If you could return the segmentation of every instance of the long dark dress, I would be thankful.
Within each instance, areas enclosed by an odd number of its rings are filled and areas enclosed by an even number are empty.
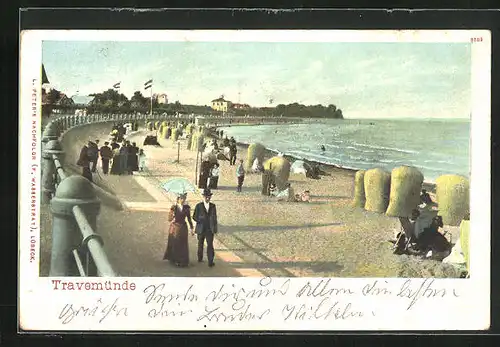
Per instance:
[[[115,154],[113,158],[112,164],[111,166],[110,173],[113,175],[120,175],[121,173],[121,166],[120,168],[121,162],[121,155],[117,154]]]
[[[124,174],[128,174],[128,159],[129,147],[127,146],[122,146],[119,151],[120,155],[119,156],[119,173],[120,175]]]
[[[138,151],[138,147],[134,146],[130,146],[128,149],[128,162],[127,160],[128,170],[129,172],[138,171],[138,156],[137,158]]]
[[[198,188],[202,189],[207,188],[207,182],[209,177],[210,171],[210,162],[206,161],[203,161],[201,165],[200,173],[199,177]]]
[[[132,162],[131,167],[132,167],[132,171],[139,171],[139,165],[138,158],[139,148],[136,146],[132,146],[133,152],[134,154],[132,158]]]
[[[190,208],[188,205],[184,205],[181,211],[176,204],[174,205],[169,212],[168,219],[171,223],[169,224],[168,231],[167,247],[166,248],[163,259],[168,260],[173,264],[180,266],[189,266],[188,232],[187,224],[188,222],[190,227],[192,230],[193,225],[190,213]]]

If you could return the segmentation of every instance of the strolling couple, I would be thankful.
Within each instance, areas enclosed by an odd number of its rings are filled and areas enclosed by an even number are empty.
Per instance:
[[[214,267],[214,253],[213,240],[214,236],[217,232],[217,218],[216,205],[210,201],[213,193],[208,189],[204,189],[203,194],[203,201],[197,204],[195,207],[194,213],[191,220],[190,210],[190,206],[186,204],[186,193],[178,196],[176,205],[172,206],[169,212],[168,219],[171,222],[169,228],[167,246],[163,259],[168,260],[173,264],[180,267],[187,267],[189,263],[188,232],[187,228],[188,224],[192,235],[197,234],[198,242],[197,258],[199,263],[203,261],[203,252],[205,241],[207,244],[207,249],[208,267]],[[196,229],[193,228],[192,219],[196,222]]]

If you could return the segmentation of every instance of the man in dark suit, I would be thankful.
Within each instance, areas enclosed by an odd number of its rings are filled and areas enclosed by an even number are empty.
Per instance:
[[[208,267],[214,267],[214,253],[213,240],[214,236],[217,232],[217,218],[216,205],[210,201],[212,193],[209,189],[204,189],[203,194],[203,201],[197,204],[194,210],[193,219],[196,223],[196,227],[195,229],[198,240],[198,262],[203,262],[203,248],[206,239],[207,247]]]
[[[109,164],[110,158],[111,160],[113,156],[112,149],[108,146],[109,142],[105,141],[103,146],[99,149],[99,154],[100,152],[102,166],[103,174],[107,175],[109,170]]]
[[[90,168],[91,172],[95,173],[97,168],[97,163],[99,154],[99,150],[98,143],[99,145],[99,140],[95,140],[95,142],[91,141],[88,142],[88,155],[91,166]]]

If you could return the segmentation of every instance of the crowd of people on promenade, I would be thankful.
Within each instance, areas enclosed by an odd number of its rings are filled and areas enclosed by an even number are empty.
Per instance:
[[[103,145],[99,147],[100,139],[90,140],[81,148],[79,156],[76,164],[82,168],[82,175],[93,182],[93,173],[97,172],[99,159],[103,175],[130,175],[135,172],[144,170],[146,158],[144,150],[139,148],[136,143],[125,139],[125,136],[128,130],[134,129],[134,124],[127,128],[125,124],[115,124],[111,130],[109,140],[104,141]]]
[[[219,159],[229,161],[229,166],[236,166],[235,172],[236,182],[236,192],[242,192],[245,179],[247,173],[242,159],[237,160],[237,143],[233,136],[228,139],[227,135],[223,138],[224,134],[223,130],[218,130],[214,131],[215,137],[210,142],[204,143],[202,148],[204,155],[201,165],[198,181],[198,188],[202,189],[207,188],[217,190],[220,172],[220,168]],[[278,201],[297,202],[310,202],[310,191],[306,190],[299,194],[295,194],[289,181],[281,191],[277,189],[275,177],[271,170],[265,170],[263,165],[257,157],[250,168],[251,174],[262,174],[262,194],[274,198]]]
[[[202,192],[202,201],[196,205],[192,214],[190,206],[186,204],[186,194],[178,194],[176,202],[170,209],[167,218],[168,222],[168,239],[163,258],[178,267],[185,267],[189,265],[188,239],[190,233],[197,236],[198,242],[197,258],[198,262],[203,262],[205,244],[208,263],[209,268],[214,266],[214,248],[213,244],[214,236],[217,232],[217,217],[216,206],[211,200],[213,190],[217,190],[221,173],[219,160],[228,161],[230,166],[234,168],[236,191],[240,193],[244,190],[245,177],[248,173],[245,168],[243,159],[237,159],[238,150],[236,141],[233,137],[227,138],[222,130],[216,132],[217,137],[203,144],[203,153],[198,182],[198,187]],[[129,175],[135,172],[144,170],[146,157],[143,149],[139,148],[136,143],[126,139],[131,130],[137,129],[135,124],[114,124],[108,138],[100,147],[101,139],[89,140],[81,149],[77,163],[82,169],[82,175],[92,181],[92,174],[97,172],[99,164],[104,175]],[[275,178],[270,170],[264,170],[263,164],[256,159],[250,173],[262,174],[263,178],[263,194],[274,198],[278,201],[309,201],[309,191],[295,195],[289,182],[281,192],[276,189]]]

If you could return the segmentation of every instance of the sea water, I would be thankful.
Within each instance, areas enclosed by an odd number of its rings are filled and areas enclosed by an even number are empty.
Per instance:
[[[352,169],[369,169],[378,167],[389,170],[402,165],[416,166],[424,175],[426,181],[432,182],[442,174],[458,174],[469,178],[470,164],[469,152],[470,124],[469,119],[393,120],[376,120],[368,119],[358,120],[326,120],[319,123],[232,126],[221,128],[229,137],[233,136],[239,143],[260,143],[270,150],[280,151],[295,158],[310,160]],[[320,148],[324,144],[325,152]]]

